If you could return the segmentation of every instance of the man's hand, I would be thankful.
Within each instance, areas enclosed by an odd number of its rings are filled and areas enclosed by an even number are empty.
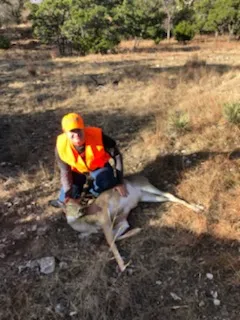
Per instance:
[[[122,197],[126,197],[128,196],[128,192],[126,186],[123,184],[119,185],[118,184],[115,188],[115,190],[117,190]]]

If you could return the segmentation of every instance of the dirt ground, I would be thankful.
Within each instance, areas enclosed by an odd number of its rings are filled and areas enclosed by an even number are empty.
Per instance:
[[[92,55],[85,57],[54,57],[51,49],[26,40],[16,40],[10,50],[0,52],[1,77],[0,150],[0,320],[98,319],[165,320],[238,320],[240,311],[239,299],[240,279],[240,212],[239,127],[228,122],[222,112],[224,104],[240,102],[240,43],[222,39],[198,38],[190,44],[185,46],[172,42],[164,42],[156,46],[144,40],[133,53],[130,42],[121,44],[118,53],[113,55]],[[56,137],[61,131],[60,124],[62,115],[72,111],[82,113],[86,124],[102,127],[105,132],[116,139],[123,154],[126,174],[138,172],[148,177],[158,188],[174,193],[191,202],[202,204],[206,210],[199,214],[177,204],[140,204],[131,214],[130,223],[143,229],[139,235],[118,244],[119,249],[126,262],[130,260],[131,264],[126,272],[120,274],[102,234],[84,240],[68,226],[62,211],[48,206],[48,201],[57,197],[59,189],[59,174],[54,161],[54,149]],[[184,132],[180,131],[176,123],[171,125],[169,115],[173,112],[186,112],[190,118],[190,128]],[[51,256],[55,262],[55,270],[49,274],[42,273],[39,267],[38,259]]]

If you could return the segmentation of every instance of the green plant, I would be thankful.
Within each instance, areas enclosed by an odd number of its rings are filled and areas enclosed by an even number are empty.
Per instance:
[[[174,35],[177,41],[182,42],[184,42],[192,40],[195,35],[195,28],[192,24],[187,21],[181,21],[180,23],[175,26],[174,31]]]
[[[181,111],[175,111],[175,112],[170,114],[169,117],[169,126],[170,132],[182,134],[190,130],[190,119],[188,113]]]
[[[0,49],[9,49],[11,45],[11,43],[9,39],[7,37],[0,35]]]
[[[45,0],[39,6],[33,5],[30,6],[31,12],[31,18],[33,22],[33,27],[35,35],[43,42],[48,43],[54,43],[58,46],[60,54],[65,55],[67,47],[72,47],[84,55],[88,53],[105,53],[109,50],[113,49],[120,41],[115,26],[112,22],[109,9],[103,5],[99,5],[97,1],[85,1],[63,0]]]
[[[225,117],[229,122],[234,124],[236,125],[240,125],[240,102],[237,102],[233,103],[226,103],[223,108],[223,113]]]

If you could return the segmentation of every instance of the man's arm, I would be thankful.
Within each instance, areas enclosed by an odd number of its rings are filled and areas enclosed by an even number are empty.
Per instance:
[[[118,183],[121,184],[123,183],[123,174],[124,176],[123,161],[122,156],[116,144],[116,141],[111,138],[103,133],[103,142],[104,148],[109,154],[112,158],[113,158],[116,171],[117,179],[118,179]]]
[[[59,156],[57,149],[55,149],[55,156],[60,172],[61,183],[63,187],[65,193],[65,197],[71,197],[72,191],[72,175],[71,168],[69,165],[62,161],[60,157]]]

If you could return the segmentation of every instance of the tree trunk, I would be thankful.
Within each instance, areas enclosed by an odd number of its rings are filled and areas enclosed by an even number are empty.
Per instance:
[[[138,47],[140,42],[140,38],[138,38],[137,35],[134,39],[134,42],[132,50],[133,51]]]
[[[168,13],[167,20],[167,39],[169,42],[171,35],[171,17]]]
[[[234,32],[233,28],[229,23],[228,27],[229,35],[228,41],[230,41],[234,39]]]

